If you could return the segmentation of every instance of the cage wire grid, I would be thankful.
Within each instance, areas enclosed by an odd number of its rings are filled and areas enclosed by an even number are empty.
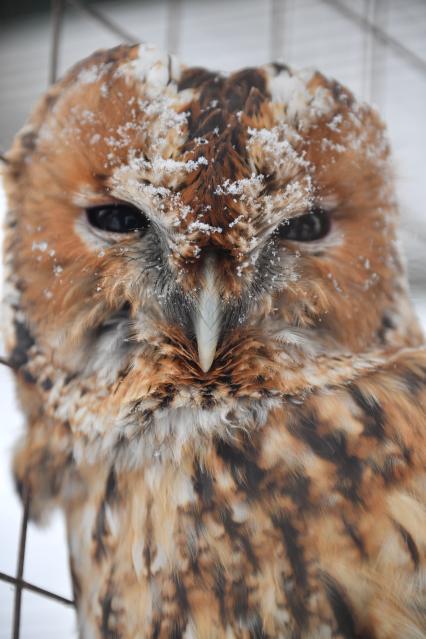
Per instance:
[[[367,99],[378,103],[380,89],[378,60],[390,50],[419,72],[426,75],[426,60],[386,30],[386,0],[364,0],[362,12],[358,12],[340,0],[316,0],[321,4],[328,6],[362,31],[363,35],[362,67],[364,94]],[[24,579],[27,535],[31,500],[31,493],[25,492],[21,495],[22,501],[22,513],[16,570],[15,576],[0,571],[0,581],[12,585],[14,589],[14,599],[11,635],[12,639],[21,639],[22,597],[24,589],[64,606],[75,607],[75,601],[57,593],[38,586]],[[63,32],[62,28],[67,7],[75,8],[119,38],[122,42],[131,44],[141,42],[139,38],[128,32],[96,7],[77,0],[51,0],[51,38],[49,59],[47,60],[50,85],[57,80]],[[283,43],[289,0],[269,0],[269,22],[270,26],[269,41],[270,60],[277,60],[283,56]],[[181,17],[183,0],[167,0],[166,29],[167,48],[170,52],[178,53],[181,35]],[[13,369],[13,365],[6,359],[0,357],[0,364]],[[7,164],[7,158],[0,153],[0,160]]]

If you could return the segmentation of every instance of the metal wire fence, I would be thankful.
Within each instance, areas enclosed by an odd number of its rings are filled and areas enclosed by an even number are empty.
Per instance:
[[[380,22],[380,5],[387,0],[364,0],[364,13],[359,13],[346,3],[340,0],[318,0],[318,2],[330,7],[364,32],[365,36],[364,47],[365,51],[360,51],[360,56],[365,55],[368,49],[370,58],[369,63],[364,65],[363,70],[365,86],[376,86],[377,65],[374,60],[378,49],[373,45],[378,43],[383,47],[391,51],[422,74],[426,75],[426,60],[387,31]],[[75,607],[74,601],[59,594],[40,587],[24,579],[27,534],[31,499],[31,494],[23,494],[23,509],[16,570],[16,575],[11,575],[0,571],[0,581],[10,584],[14,587],[14,604],[11,634],[12,639],[21,639],[22,598],[23,591],[27,590],[43,597],[48,598],[61,605]],[[49,67],[49,80],[51,84],[57,80],[63,31],[62,29],[67,7],[74,7],[107,29],[122,41],[128,43],[140,42],[139,38],[131,34],[93,5],[85,4],[79,0],[53,0],[51,6],[51,43],[49,60],[45,61]],[[269,0],[270,18],[270,32],[269,36],[271,60],[277,59],[282,52],[282,42],[288,7],[288,0]],[[167,0],[167,41],[169,50],[178,54],[181,35],[180,25],[183,0]],[[0,357],[0,363],[13,369],[13,364]],[[0,161],[7,162],[6,158],[0,153]]]

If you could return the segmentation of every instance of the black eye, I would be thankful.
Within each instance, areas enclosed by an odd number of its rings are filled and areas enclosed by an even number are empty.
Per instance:
[[[319,208],[314,208],[312,211],[306,214],[289,220],[280,225],[277,230],[277,233],[280,238],[294,241],[307,242],[323,238],[327,235],[330,229],[330,218],[327,212]]]
[[[149,220],[141,211],[131,205],[122,203],[112,203],[91,207],[86,209],[87,219],[91,225],[102,230],[115,233],[128,233],[134,231],[146,231],[149,225]]]

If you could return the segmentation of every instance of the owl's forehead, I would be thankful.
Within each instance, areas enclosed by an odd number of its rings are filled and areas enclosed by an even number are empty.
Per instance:
[[[325,114],[333,115],[337,97],[323,76],[309,71],[294,73],[280,64],[242,70],[227,76],[200,68],[188,68],[178,64],[175,58],[146,45],[126,49],[126,55],[90,60],[77,69],[68,97],[68,111],[74,124],[65,126],[61,133],[85,144],[102,164],[99,170],[114,195],[154,209],[160,216],[179,215],[173,222],[217,226],[219,217],[232,224],[242,210],[255,214],[258,206],[274,208],[274,193],[286,191],[286,208],[304,209],[312,193],[311,166],[307,157],[310,128]]]
[[[102,187],[112,196],[133,203],[146,211],[162,225],[212,238],[226,231],[228,237],[237,226],[237,235],[249,242],[262,226],[274,225],[279,219],[301,213],[310,207],[316,195],[316,171],[333,149],[334,154],[345,151],[338,143],[343,117],[351,128],[360,129],[362,120],[351,107],[354,98],[343,87],[316,72],[304,71],[296,73],[282,65],[274,64],[244,69],[229,75],[180,65],[175,58],[146,44],[98,53],[76,67],[65,80],[57,100],[39,134],[45,141],[62,139],[61,152],[79,156],[78,165],[83,170],[72,173],[81,184],[72,185],[74,192],[90,193]],[[334,137],[330,145],[317,133],[326,122],[328,136]],[[318,161],[318,141],[321,137],[321,162]]]

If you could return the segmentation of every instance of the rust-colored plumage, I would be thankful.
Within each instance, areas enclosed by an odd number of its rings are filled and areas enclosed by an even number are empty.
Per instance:
[[[84,638],[148,639],[419,639],[426,636],[425,352],[421,333],[408,298],[405,275],[395,241],[397,215],[386,135],[377,114],[338,84],[317,73],[295,72],[276,64],[223,76],[203,69],[185,67],[151,47],[143,45],[98,52],[77,66],[46,94],[9,152],[5,178],[9,202],[6,237],[8,346],[28,427],[15,456],[14,470],[19,486],[31,490],[33,518],[40,518],[55,504],[65,510],[80,635]],[[110,229],[99,223],[98,212],[112,220]],[[124,232],[124,215],[137,226]]]

